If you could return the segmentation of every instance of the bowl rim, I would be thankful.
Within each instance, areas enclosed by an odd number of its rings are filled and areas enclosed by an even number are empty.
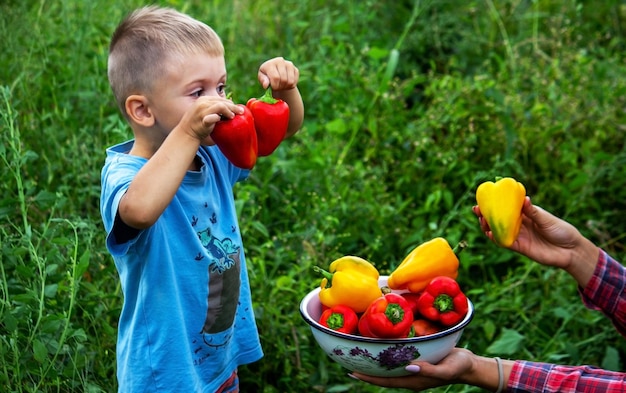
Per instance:
[[[466,327],[474,317],[474,305],[468,297],[468,312],[462,321],[453,326],[434,334],[423,336],[419,336],[408,338],[374,338],[351,334],[342,333],[326,327],[322,325],[311,317],[306,309],[307,304],[316,296],[318,296],[321,289],[319,287],[309,292],[301,301],[299,309],[302,317],[312,328],[322,332],[336,337],[353,341],[376,344],[406,344],[432,340],[450,335]]]

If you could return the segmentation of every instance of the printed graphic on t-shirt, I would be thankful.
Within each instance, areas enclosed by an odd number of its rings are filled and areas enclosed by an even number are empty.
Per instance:
[[[202,244],[206,248],[211,259],[208,265],[208,302],[205,321],[200,332],[204,334],[215,334],[228,330],[233,324],[239,299],[240,279],[240,257],[241,247],[233,242],[230,238],[218,239],[212,235],[210,229],[197,232]],[[212,345],[220,345],[219,342]]]

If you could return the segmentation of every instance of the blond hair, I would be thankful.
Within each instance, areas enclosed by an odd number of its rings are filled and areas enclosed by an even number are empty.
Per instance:
[[[187,54],[204,53],[213,56],[224,56],[223,44],[214,30],[207,25],[187,15],[170,8],[163,8],[155,6],[148,6],[136,10],[130,14],[119,24],[112,37],[109,49],[108,66],[108,78],[117,103],[123,113],[126,117],[125,104],[127,97],[133,94],[142,94],[150,92],[154,81],[165,71],[166,61],[170,56]]]

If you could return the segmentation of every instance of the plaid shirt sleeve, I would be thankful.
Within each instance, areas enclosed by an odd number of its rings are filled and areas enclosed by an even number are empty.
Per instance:
[[[563,366],[545,363],[522,361],[515,361],[507,386],[507,392],[578,392],[597,393],[626,392],[626,374],[597,368],[589,366]],[[626,337],[626,269],[601,249],[594,274],[586,288],[579,288],[583,303],[589,308],[602,311],[613,323],[616,328],[622,335]]]
[[[626,391],[626,374],[618,372],[609,371],[589,366],[561,366],[552,364],[523,361],[515,361],[507,386],[507,392],[524,393],[538,392],[553,393],[572,393],[576,392],[595,393],[622,393]]]
[[[604,315],[608,317],[622,336],[626,337],[626,269],[602,250],[600,250],[598,262],[595,271],[586,288],[579,288],[583,302],[588,308],[602,311]]]

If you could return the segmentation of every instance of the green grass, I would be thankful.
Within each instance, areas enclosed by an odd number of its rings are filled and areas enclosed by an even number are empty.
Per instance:
[[[476,316],[459,343],[477,353],[505,357],[623,369],[626,344],[601,315],[581,306],[574,282],[562,272],[544,268],[487,242],[471,213],[476,185],[497,175],[510,175],[523,182],[534,202],[569,220],[600,246],[624,262],[626,192],[624,187],[626,108],[626,6],[620,1],[360,1],[170,1],[157,2],[173,6],[211,24],[224,39],[232,98],[240,102],[263,93],[255,78],[260,62],[275,55],[292,59],[302,72],[300,86],[307,112],[303,130],[269,157],[259,161],[250,181],[236,187],[258,323],[266,357],[241,371],[242,391],[383,392],[351,379],[318,348],[297,310],[300,299],[320,282],[312,266],[325,266],[341,255],[356,254],[373,262],[385,275],[416,245],[439,235],[454,243],[466,238],[471,247],[462,253],[459,281],[476,305]],[[120,18],[140,1],[8,1],[0,3],[0,32],[4,48],[0,53],[0,188],[0,230],[2,253],[0,278],[0,384],[12,392],[115,392],[115,345],[121,296],[115,269],[104,245],[104,233],[98,213],[100,172],[106,147],[132,135],[118,114],[106,80],[107,41]]]

